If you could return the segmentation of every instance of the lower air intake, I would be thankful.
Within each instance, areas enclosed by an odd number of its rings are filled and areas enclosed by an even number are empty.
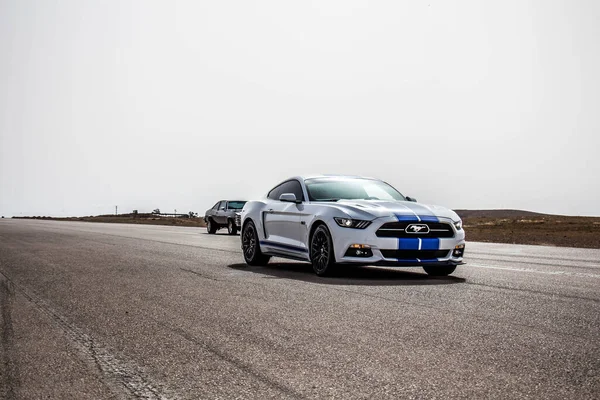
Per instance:
[[[386,258],[403,259],[417,259],[424,260],[441,258],[445,258],[448,256],[449,250],[381,250],[382,255]]]

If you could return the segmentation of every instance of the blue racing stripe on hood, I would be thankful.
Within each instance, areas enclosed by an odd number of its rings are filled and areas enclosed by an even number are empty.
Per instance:
[[[428,216],[420,215],[419,218],[420,218],[422,222],[426,222],[437,223],[439,222],[439,219],[435,216]]]
[[[419,220],[417,216],[413,214],[411,215],[400,215],[396,214],[395,216],[399,222],[419,222]]]
[[[396,219],[400,222],[426,222],[435,223],[440,222],[438,218],[438,217],[431,215],[411,215],[395,214]]]

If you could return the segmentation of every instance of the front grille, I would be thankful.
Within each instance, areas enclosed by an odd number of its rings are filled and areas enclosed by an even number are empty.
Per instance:
[[[417,223],[420,225],[427,225],[429,229],[429,233],[406,233],[406,227],[417,222],[390,222],[382,225],[376,232],[377,237],[409,238],[450,238],[454,236],[454,232],[450,224],[437,222]]]
[[[446,258],[448,254],[449,250],[381,250],[382,255],[386,258],[403,259],[418,259],[422,260],[442,258]]]

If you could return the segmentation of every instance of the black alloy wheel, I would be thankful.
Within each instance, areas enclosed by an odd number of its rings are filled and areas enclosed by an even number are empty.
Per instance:
[[[333,271],[335,263],[335,257],[333,251],[333,246],[331,236],[326,226],[320,225],[314,232],[311,238],[310,249],[310,257],[313,267],[314,272],[319,276],[324,276],[329,274]]]
[[[265,265],[269,262],[270,256],[263,255],[260,249],[258,236],[255,225],[251,220],[244,227],[242,232],[241,239],[244,258],[248,265],[257,266]]]

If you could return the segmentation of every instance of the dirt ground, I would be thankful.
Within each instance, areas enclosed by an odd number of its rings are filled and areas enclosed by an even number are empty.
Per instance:
[[[462,217],[467,241],[561,246],[565,247],[600,248],[600,217],[585,217],[550,215],[517,210],[454,210]],[[135,218],[127,215],[111,216],[99,216],[77,217],[68,218],[30,217],[25,218],[115,223],[150,224],[155,225],[188,226],[204,228],[205,224],[203,218],[140,217]]]
[[[75,217],[64,218],[42,217],[22,217],[28,219],[58,220],[67,221],[79,221],[92,222],[115,223],[143,224],[158,225],[183,226],[200,227],[205,227],[206,225],[202,217],[190,218],[155,217],[134,217],[119,215],[121,216],[108,216],[97,216]]]
[[[463,220],[467,241],[472,241],[523,244],[550,245],[565,247],[594,248],[600,248],[600,217],[583,217],[548,215],[515,210],[456,210]]]

